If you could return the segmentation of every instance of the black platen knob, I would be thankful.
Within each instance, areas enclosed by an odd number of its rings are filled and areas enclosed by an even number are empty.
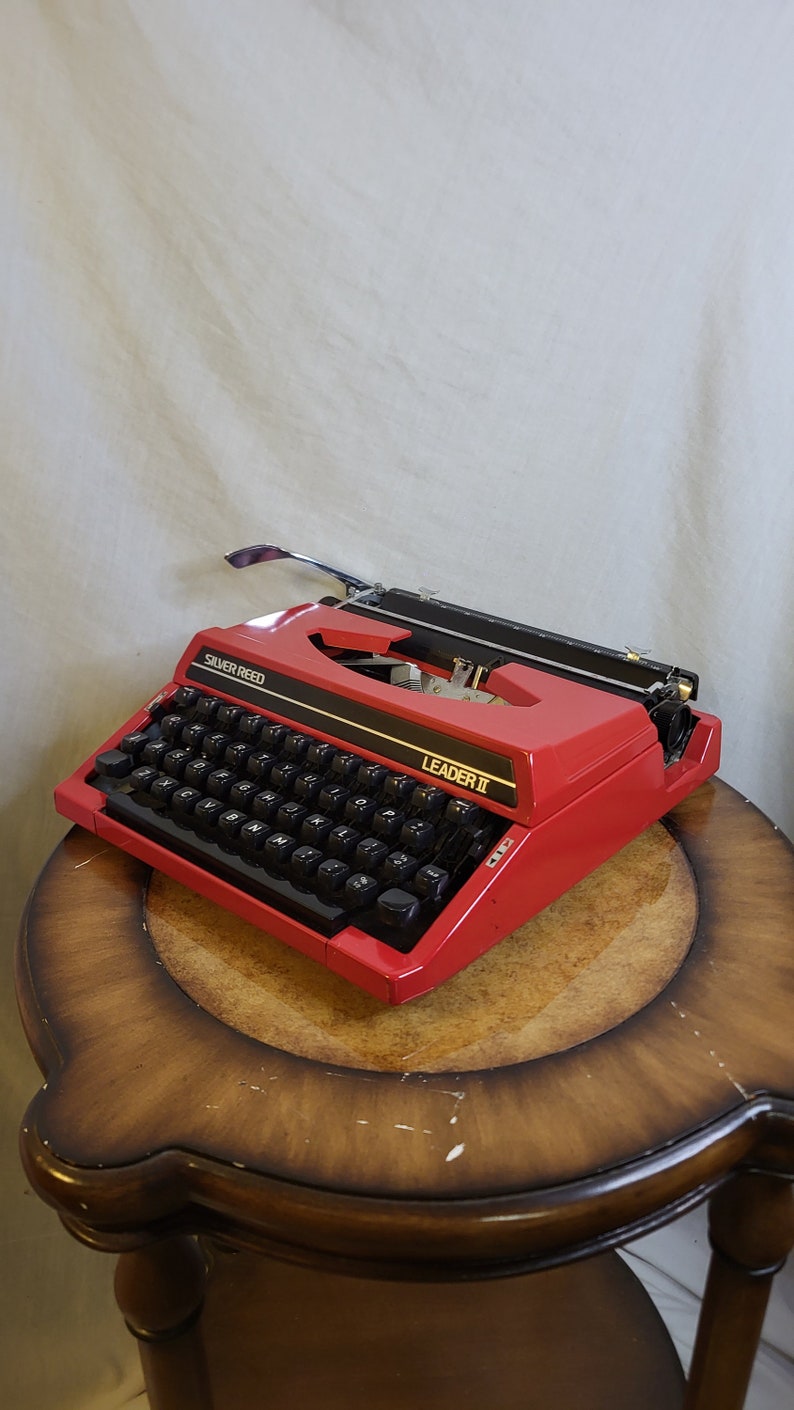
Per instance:
[[[685,745],[693,726],[693,716],[689,705],[679,700],[665,698],[650,710],[650,717],[657,729],[660,741],[666,754],[677,754]]]

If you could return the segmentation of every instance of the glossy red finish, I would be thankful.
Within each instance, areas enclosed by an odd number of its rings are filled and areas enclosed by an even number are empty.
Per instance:
[[[465,966],[589,873],[714,773],[719,763],[720,723],[715,717],[694,710],[697,723],[682,758],[666,768],[656,730],[641,703],[515,663],[492,672],[487,686],[508,704],[467,703],[401,689],[350,671],[319,648],[399,654],[408,632],[378,621],[344,614],[321,604],[309,604],[229,629],[212,628],[193,639],[178,664],[174,678],[150,705],[127,720],[56,792],[56,806],[66,816],[313,957],[382,1000],[397,1004],[426,992]],[[511,819],[504,848],[481,863],[407,956],[351,926],[330,940],[104,815],[102,793],[88,783],[96,753],[116,747],[125,734],[146,725],[155,703],[166,704],[179,686],[196,682],[189,672],[200,649],[242,660],[281,678],[276,709],[270,696],[265,713],[344,747],[349,745],[347,708],[358,705],[380,711],[378,730],[363,725],[366,748],[357,737],[354,748],[364,756],[395,768],[388,741],[396,744],[406,722],[449,740],[448,753],[416,751],[415,767],[401,758],[397,768]],[[515,781],[516,805],[482,796],[482,791],[437,774],[463,745],[481,749],[502,761]],[[319,707],[302,703],[303,715],[291,716],[290,680],[323,692]],[[234,681],[219,674],[212,693],[235,701]],[[393,736],[381,725],[383,716],[394,718]]]

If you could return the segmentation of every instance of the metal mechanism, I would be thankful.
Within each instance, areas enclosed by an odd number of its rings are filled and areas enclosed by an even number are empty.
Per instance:
[[[346,571],[327,564],[317,559],[269,544],[263,544],[243,548],[226,554],[225,559],[233,568],[240,569],[259,563],[290,559],[307,565],[330,576],[343,584],[346,588],[349,599],[354,597],[362,599],[371,593],[382,592],[384,587],[380,584],[370,584]]]
[[[499,696],[486,693],[490,673],[509,663],[529,665],[561,677],[640,701],[654,720],[668,765],[682,756],[696,722],[688,703],[698,697],[698,675],[692,671],[650,659],[644,649],[626,647],[622,652],[438,600],[433,591],[421,587],[418,592],[384,588],[382,583],[368,584],[354,575],[315,559],[270,545],[258,545],[225,555],[232,567],[292,558],[328,574],[346,586],[347,596],[337,604],[343,612],[360,613],[410,629],[410,637],[399,642],[389,674],[383,660],[349,662],[352,668],[390,680],[394,684],[453,699],[502,702]],[[399,662],[413,662],[419,678],[406,676]]]

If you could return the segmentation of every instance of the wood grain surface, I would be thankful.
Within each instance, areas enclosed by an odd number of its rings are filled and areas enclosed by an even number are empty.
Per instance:
[[[615,1253],[601,1256],[576,1267],[484,1284],[408,1285],[313,1272],[220,1247],[214,1250],[203,1321],[204,1343],[216,1410],[260,1410],[266,1390],[268,1410],[320,1405],[326,1410],[471,1410],[550,1410],[680,1410],[685,1380],[676,1353],[645,1291]]]
[[[679,967],[691,944],[697,918],[697,894],[692,872],[668,830],[658,823],[546,910],[435,991],[400,1007],[388,1006],[265,933],[237,919],[160,873],[151,875],[146,914],[148,934],[171,975],[193,999],[227,1025],[280,1049],[320,1062],[379,1071],[461,1071],[508,1066],[569,1048],[621,1023],[657,995]]]
[[[599,1033],[570,1047],[572,1031],[547,1029],[541,1057],[516,1056],[516,1033],[505,1035],[505,1007],[476,1006],[477,976],[472,969],[469,1026],[477,1057],[464,1062],[466,1024],[433,1023],[431,1002],[410,1041],[432,1050],[429,1062],[402,1052],[403,1070],[389,1070],[405,1038],[382,1035],[352,1062],[295,1052],[285,1028],[252,1037],[216,1017],[175,981],[146,929],[147,868],[76,829],[53,855],[33,896],[19,949],[19,998],[30,1043],[49,1078],[24,1120],[23,1153],[32,1180],[83,1239],[116,1248],[146,1225],[211,1231],[234,1225],[241,1239],[288,1255],[374,1261],[398,1271],[406,1263],[497,1273],[506,1259],[547,1264],[621,1239],[697,1199],[743,1161],[771,1170],[794,1170],[791,914],[794,876],[790,846],[758,811],[723,784],[701,788],[666,820],[681,859],[673,863],[667,842],[646,838],[631,900],[619,857],[536,927],[558,926],[563,945],[590,927],[604,935],[604,913],[644,915],[665,948],[671,915],[657,877],[671,865],[685,899],[690,871],[698,900],[694,936],[689,930],[690,904],[677,909],[679,958],[670,950],[650,989],[634,986],[630,958],[618,968],[614,1009],[642,1006],[612,1027],[609,1006],[588,1010],[584,1027]],[[327,993],[320,1023],[322,976],[313,966],[291,1003],[295,1032],[334,1034],[337,1011],[354,1012],[359,998]],[[547,987],[550,1006],[572,989],[587,993],[588,971],[610,948],[597,940],[574,962],[575,944]],[[203,923],[214,936],[219,914],[201,901]],[[168,924],[160,888],[149,913]],[[540,942],[537,953],[548,978],[549,945]],[[444,1043],[459,1056],[446,1067]],[[214,939],[201,947],[217,961]]]

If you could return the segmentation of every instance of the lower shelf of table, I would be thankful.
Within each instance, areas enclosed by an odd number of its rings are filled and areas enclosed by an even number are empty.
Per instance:
[[[544,1410],[681,1410],[684,1375],[667,1331],[641,1284],[616,1254],[606,1254],[577,1265],[532,1275],[486,1282],[409,1284],[364,1280],[301,1268],[215,1247],[202,1325],[216,1410],[288,1410],[315,1405],[334,1410]]]

